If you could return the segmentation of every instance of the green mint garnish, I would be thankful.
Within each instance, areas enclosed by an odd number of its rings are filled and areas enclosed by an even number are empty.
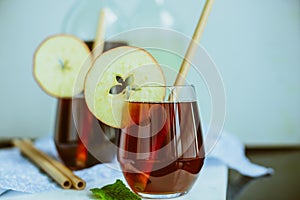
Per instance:
[[[126,186],[121,180],[117,179],[115,183],[107,185],[101,188],[94,188],[89,190],[99,199],[102,200],[121,200],[119,199],[126,200],[141,200],[141,198],[134,193],[128,188]]]

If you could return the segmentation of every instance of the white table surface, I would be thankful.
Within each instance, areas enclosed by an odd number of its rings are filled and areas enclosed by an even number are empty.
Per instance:
[[[226,198],[228,172],[227,167],[219,161],[214,159],[207,159],[202,171],[197,181],[190,192],[183,196],[176,198],[176,200],[197,200],[201,199],[210,200],[225,200]],[[64,190],[56,190],[55,191],[32,194],[17,193],[10,191],[0,196],[2,200],[41,200],[39,199],[48,200],[58,199],[83,200],[89,200],[94,198],[89,190],[78,191],[74,190]],[[116,177],[120,179],[125,180],[121,177]]]

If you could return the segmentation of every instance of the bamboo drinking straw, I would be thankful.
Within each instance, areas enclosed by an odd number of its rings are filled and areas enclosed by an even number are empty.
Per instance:
[[[197,47],[198,43],[199,43],[205,27],[206,23],[214,2],[214,0],[207,0],[204,6],[203,10],[199,19],[191,41],[188,48],[175,81],[174,85],[180,85],[184,84],[187,75],[190,67],[190,63],[189,62],[193,57],[195,54]],[[144,173],[139,176],[136,181],[135,185],[139,191],[143,191],[146,188],[150,174],[150,172],[149,173]],[[165,134],[161,139],[156,141],[155,145],[155,149],[159,149],[162,146],[166,136]],[[170,100],[173,100],[174,98],[173,94],[171,93],[169,97]],[[151,172],[152,165],[148,165],[147,168]]]
[[[34,152],[47,161],[56,168],[70,180],[74,189],[80,190],[84,189],[86,185],[85,181],[80,178],[77,176],[69,169],[64,165],[58,161],[52,158],[40,151],[35,148],[32,144],[30,140],[25,140],[25,139],[22,141],[24,145],[25,146],[33,152]]]
[[[94,43],[93,44],[93,53],[94,57],[99,55],[102,54],[104,47],[105,28],[105,11],[106,10],[102,9],[99,14],[98,24],[97,26],[97,30]]]
[[[92,57],[91,55],[92,62],[98,56],[102,54],[104,49],[105,35],[105,11],[106,10],[102,9],[99,14],[99,15],[96,34],[94,42],[92,48]],[[76,164],[80,166],[84,167],[87,159],[87,150],[85,146],[83,146],[87,143],[89,135],[89,131],[90,127],[89,127],[93,120],[91,116],[89,116],[84,119],[83,127],[83,131],[82,129],[83,134],[81,138],[79,139],[84,140],[86,140],[84,142],[80,141],[78,143],[78,149],[76,153]]]
[[[205,4],[201,15],[198,22],[191,41],[187,50],[179,71],[176,78],[174,85],[180,85],[184,84],[186,76],[187,76],[190,66],[190,62],[193,58],[196,52],[198,45],[200,42],[206,23],[214,2],[214,0],[207,0]]]
[[[25,156],[26,156],[38,166],[45,172],[62,187],[62,188],[67,189],[71,188],[72,185],[70,179],[65,175],[58,169],[49,162],[36,151],[35,152],[32,148],[28,148],[28,145],[22,140],[18,139],[15,139],[11,142],[13,142],[14,146],[18,147]]]

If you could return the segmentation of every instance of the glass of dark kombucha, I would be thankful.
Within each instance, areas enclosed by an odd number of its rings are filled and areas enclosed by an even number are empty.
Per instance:
[[[113,128],[97,120],[89,110],[86,104],[83,93],[70,98],[58,98],[56,117],[54,140],[56,148],[61,159],[67,167],[73,170],[76,170],[90,167],[96,164],[112,162],[116,154],[115,136],[121,131],[119,129]],[[126,43],[117,41],[115,42],[104,42],[104,51],[117,47],[126,45]],[[93,41],[86,41],[86,43],[92,51]]]
[[[171,198],[180,196],[187,193],[195,182],[200,172],[204,162],[205,156],[200,118],[197,104],[197,100],[194,86],[190,85],[184,85],[180,86],[155,86],[127,87],[126,96],[122,118],[123,127],[118,139],[118,159],[124,176],[128,184],[134,192],[144,198]]]
[[[96,119],[89,110],[86,104],[85,99],[83,94],[79,94],[71,99],[59,99],[57,109],[56,124],[54,138],[56,148],[60,157],[66,166],[73,170],[87,168],[99,163],[107,163],[112,161],[116,154],[115,141],[115,136],[118,132],[118,130],[107,126]]]

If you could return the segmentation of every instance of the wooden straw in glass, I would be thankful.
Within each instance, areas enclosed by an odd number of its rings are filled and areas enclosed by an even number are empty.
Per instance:
[[[193,58],[195,54],[199,44],[205,28],[209,14],[210,14],[214,1],[215,0],[207,0],[205,4],[202,12],[198,22],[191,41],[187,50],[179,71],[176,78],[174,85],[182,85],[185,83],[185,79],[187,76],[190,66],[190,62]]]
[[[97,30],[94,43],[93,44],[93,56],[95,57],[103,53],[104,48],[105,34],[105,11],[106,10],[102,9],[99,14],[98,24],[97,26]]]
[[[85,144],[87,144],[89,136],[90,128],[91,130],[90,123],[91,125],[93,119],[91,115],[82,120],[84,120],[82,130],[82,136],[79,138],[77,151],[76,154],[76,165],[83,167],[85,167],[87,159],[87,156],[88,152],[85,146]],[[95,35],[95,40],[92,47],[92,60],[93,60],[98,56],[102,54],[104,49],[105,35],[105,11],[106,10],[102,9],[99,14],[96,36]]]
[[[188,73],[190,66],[190,61],[194,56],[196,52],[199,43],[205,27],[206,23],[214,2],[214,0],[207,0],[204,6],[203,10],[199,19],[191,41],[187,50],[179,71],[176,78],[174,85],[181,85],[185,83],[185,79]],[[135,184],[138,186],[139,191],[143,191],[146,187],[148,182],[148,178],[149,178],[152,165],[148,165],[147,168],[149,172],[141,174],[137,179]],[[162,146],[165,140],[166,135],[163,135],[160,139],[156,141],[155,145],[155,149],[160,149]],[[174,97],[172,92],[169,97],[169,100],[174,100]]]

